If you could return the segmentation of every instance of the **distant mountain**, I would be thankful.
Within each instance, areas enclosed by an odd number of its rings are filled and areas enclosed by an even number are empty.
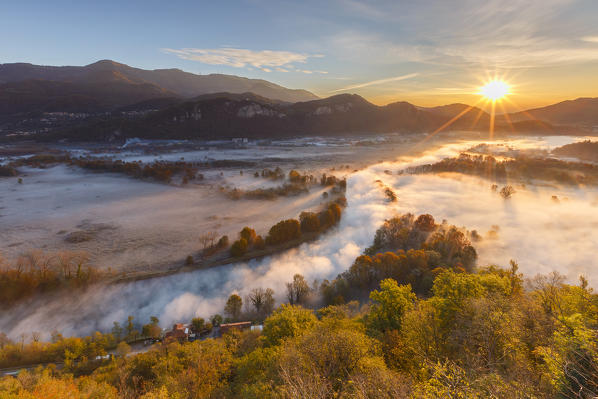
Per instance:
[[[458,125],[461,126],[467,130],[488,127],[490,122],[490,115],[480,108],[459,103],[452,104],[434,107],[427,107],[429,108],[420,107],[420,109],[449,118],[448,120],[458,117]]]
[[[56,102],[55,111],[59,105],[63,107],[60,111],[74,111],[93,108],[96,104],[99,112],[115,106],[122,106],[155,98],[177,96],[183,98],[187,98],[209,93],[224,92],[237,93],[252,92],[265,97],[287,102],[292,102],[312,100],[319,98],[306,90],[289,89],[264,80],[247,78],[222,74],[198,75],[174,69],[143,70],[108,60],[104,60],[85,66],[42,66],[23,63],[0,64],[0,93],[7,93],[0,97],[0,112],[25,112],[38,109],[48,109],[49,103]]]
[[[149,83],[133,83],[116,76],[105,75],[101,77],[97,76],[84,81],[59,81],[31,79],[0,85],[0,115],[7,115],[20,113],[53,112],[61,111],[90,113],[101,112],[151,99],[176,97],[176,94]]]
[[[560,125],[583,126],[587,127],[598,126],[598,97],[596,98],[580,98],[573,100],[564,101],[559,103],[540,108],[531,109],[523,112],[514,113],[509,115],[512,121],[523,121],[535,119],[549,122],[556,125]]]
[[[455,111],[466,109],[468,106],[456,106],[452,109],[423,109],[406,102],[398,102],[383,106],[374,105],[358,95],[344,94],[318,100],[294,103],[276,101],[251,93],[236,94],[218,93],[200,96],[195,99],[174,104],[136,119],[121,117],[97,118],[79,125],[56,130],[44,136],[45,140],[69,139],[74,141],[119,140],[136,137],[158,139],[219,139],[237,137],[260,138],[275,138],[293,136],[346,134],[357,133],[420,132],[431,132],[439,128],[448,129],[447,123],[453,119]],[[472,130],[469,112],[476,118],[472,110],[450,124],[450,130]],[[489,130],[489,118],[482,112],[476,123],[476,129]],[[546,126],[531,126],[525,126],[526,130],[547,130]],[[507,130],[506,126],[497,123],[496,131]]]

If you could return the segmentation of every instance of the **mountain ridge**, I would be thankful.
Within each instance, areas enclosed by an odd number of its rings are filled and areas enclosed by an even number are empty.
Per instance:
[[[177,69],[161,69],[147,70],[130,66],[110,60],[101,60],[84,66],[46,66],[27,63],[20,63],[0,64],[0,89],[6,84],[35,79],[40,80],[85,83],[89,82],[90,78],[94,78],[93,81],[98,81],[97,77],[102,75],[106,76],[106,71],[110,71],[121,77],[121,81],[136,84],[151,84],[184,98],[194,97],[198,95],[225,91],[235,93],[252,92],[269,98],[291,102],[304,101],[319,98],[314,94],[304,89],[290,89],[262,79],[253,79],[233,75],[219,74],[199,75]]]

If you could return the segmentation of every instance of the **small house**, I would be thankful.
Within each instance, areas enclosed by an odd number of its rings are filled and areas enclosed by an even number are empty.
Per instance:
[[[165,335],[165,340],[172,340],[185,341],[187,340],[189,336],[189,332],[190,332],[188,327],[181,323],[175,323],[172,330],[167,332]]]

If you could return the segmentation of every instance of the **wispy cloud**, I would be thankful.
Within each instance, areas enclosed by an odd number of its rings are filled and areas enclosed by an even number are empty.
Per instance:
[[[413,73],[389,78],[381,79],[353,85],[331,91],[331,93],[346,91],[371,86],[392,82],[404,80],[413,78],[419,75],[417,73]]]
[[[488,0],[481,3],[477,0],[462,0],[450,2],[399,2],[388,0],[371,1],[349,0],[337,0],[345,5],[345,12],[365,21],[376,20],[383,26],[389,18],[401,26],[401,35],[391,37],[382,29],[376,31],[356,28],[331,36],[331,53],[336,52],[338,57],[358,62],[362,60],[382,65],[395,64],[402,62],[418,62],[437,65],[476,67],[527,68],[561,65],[598,60],[598,53],[592,43],[598,43],[598,38],[595,34],[595,24],[589,17],[573,23],[561,15],[576,6],[576,0]],[[395,12],[398,3],[402,12]]]
[[[265,72],[270,72],[273,70],[280,72],[287,72],[291,69],[295,69],[293,64],[300,63],[305,64],[309,58],[317,58],[324,57],[320,54],[314,54],[314,55],[289,51],[262,50],[258,51],[238,48],[222,47],[223,48],[211,49],[188,48],[178,49],[165,48],[161,50],[166,53],[173,54],[182,59],[196,61],[206,64],[213,65],[222,65],[239,68],[248,67],[252,67],[257,68]],[[302,73],[306,70],[298,70]],[[324,71],[317,71],[321,73]]]

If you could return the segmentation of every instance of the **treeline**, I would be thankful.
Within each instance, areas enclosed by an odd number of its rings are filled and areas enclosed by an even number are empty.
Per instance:
[[[89,264],[88,256],[83,252],[62,251],[55,253],[47,253],[40,251],[32,251],[17,258],[13,263],[0,259],[0,308],[6,308],[18,301],[35,295],[49,292],[54,290],[68,288],[79,288],[84,287],[99,280],[111,271],[101,272]]]
[[[21,166],[28,166],[38,168],[45,168],[52,165],[61,164],[80,167],[80,168],[96,172],[115,173],[123,174],[138,179],[149,179],[161,182],[170,183],[175,176],[180,176],[183,184],[187,184],[191,180],[204,178],[202,174],[198,174],[198,168],[192,163],[180,161],[173,162],[159,161],[145,164],[139,161],[128,162],[120,160],[112,160],[97,158],[73,158],[68,155],[36,155],[11,162],[9,166],[13,168]]]
[[[340,222],[342,214],[342,210],[346,205],[346,198],[340,197],[326,205],[324,209],[319,212],[302,212],[298,219],[289,219],[278,222],[270,228],[265,238],[257,234],[255,230],[249,227],[245,227],[240,231],[238,240],[234,241],[231,246],[230,252],[233,257],[239,257],[243,256],[252,250],[262,250],[269,246],[273,247],[285,244],[292,241],[301,239],[303,234],[315,234],[324,232]]]
[[[571,185],[598,185],[598,165],[576,162],[569,162],[552,158],[537,158],[521,156],[516,158],[499,161],[492,156],[463,154],[456,158],[446,158],[436,163],[407,168],[398,174],[413,174],[453,172],[473,175],[493,180],[526,181],[533,179],[537,179]]]
[[[232,330],[221,338],[182,343],[175,342],[158,345],[147,352],[129,356],[125,346],[110,360],[60,369],[50,367],[0,379],[0,396],[12,398],[264,398],[411,398],[415,399],[468,398],[594,398],[598,392],[598,297],[583,278],[578,286],[565,284],[557,273],[525,281],[514,262],[508,271],[495,267],[483,268],[473,273],[446,269],[437,274],[427,297],[418,297],[409,286],[386,278],[370,293],[368,304],[352,302],[324,307],[314,311],[298,305],[280,305],[264,322],[262,332]],[[226,304],[233,316],[241,304],[240,297]],[[80,354],[89,359],[99,351],[89,350],[89,355]]]
[[[589,161],[598,161],[598,141],[594,141],[586,140],[587,141],[578,142],[565,145],[554,149],[552,153],[556,155],[568,157],[575,157],[582,160]]]
[[[234,200],[244,199],[271,200],[282,197],[296,196],[308,192],[310,187],[315,184],[319,184],[324,187],[332,187],[332,194],[338,194],[346,192],[346,179],[341,179],[331,175],[323,174],[319,179],[313,175],[303,174],[295,170],[291,170],[288,174],[288,181],[277,187],[263,188],[259,188],[251,190],[245,190],[237,188],[220,187],[220,190],[225,193],[228,197]],[[281,180],[285,178],[284,172],[278,167],[273,170],[265,169],[260,172],[256,171],[253,176],[257,178],[261,177],[272,180]]]

